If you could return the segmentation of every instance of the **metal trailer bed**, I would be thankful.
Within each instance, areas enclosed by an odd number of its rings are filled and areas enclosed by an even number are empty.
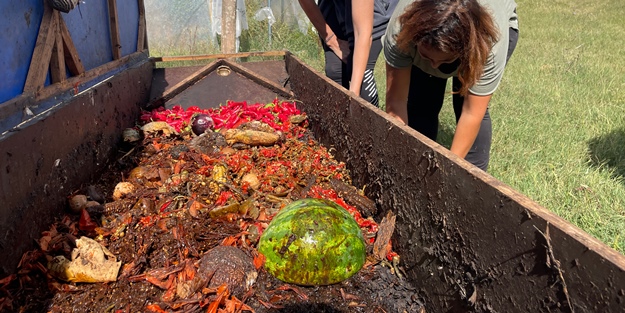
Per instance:
[[[205,65],[173,68],[166,58],[148,58],[146,54],[138,52],[117,63],[122,69],[113,75],[59,101],[48,110],[2,134],[0,141],[2,175],[0,179],[0,223],[1,273],[13,272],[22,253],[33,246],[33,241],[65,207],[67,194],[83,185],[97,179],[116,151],[123,129],[134,125],[142,108],[178,105],[214,106],[229,100],[256,102],[269,102],[276,98],[297,100],[299,108],[308,114],[314,134],[321,143],[334,148],[336,158],[347,163],[356,186],[366,186],[367,196],[375,200],[380,212],[392,211],[398,216],[393,241],[411,282],[418,287],[418,296],[424,299],[430,312],[623,312],[625,300],[625,257],[510,187],[452,154],[448,150],[411,129],[396,122],[383,112],[318,73],[288,51],[194,57],[189,59],[206,59]],[[241,62],[248,57],[262,57],[261,61]],[[8,104],[19,105],[22,98]]]

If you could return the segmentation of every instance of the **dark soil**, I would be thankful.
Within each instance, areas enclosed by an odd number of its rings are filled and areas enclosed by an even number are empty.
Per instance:
[[[160,133],[148,136],[136,145],[127,144],[120,147],[120,156],[101,179],[74,194],[88,194],[91,200],[103,194],[105,203],[85,209],[95,228],[79,215],[69,214],[55,223],[38,241],[41,248],[26,253],[15,276],[0,280],[0,312],[205,312],[222,295],[213,312],[250,312],[233,305],[243,303],[257,312],[423,312],[423,305],[414,288],[372,254],[358,274],[338,284],[313,287],[296,286],[279,281],[267,273],[262,266],[254,266],[258,256],[255,248],[258,238],[252,226],[265,227],[269,217],[290,201],[326,193],[340,181],[344,184],[342,188],[344,201],[358,208],[357,194],[349,194],[350,177],[344,165],[333,159],[326,149],[315,142],[306,128],[296,127],[297,136],[287,137],[272,147],[265,148],[252,146],[201,143],[206,149],[201,149],[197,140],[190,144],[193,135],[165,136]],[[66,282],[57,278],[48,270],[47,263],[53,256],[64,255],[69,259],[76,240],[82,236],[93,238],[112,252],[122,264],[116,281],[105,283]],[[117,200],[113,199],[113,190],[119,181],[131,182],[136,189]],[[255,189],[243,182],[244,173],[256,173],[261,185]],[[218,163],[226,165],[227,175],[224,183],[214,171]],[[376,233],[363,227],[364,237],[374,239]],[[279,162],[290,161],[291,166],[278,167]],[[234,211],[218,210],[229,206],[240,208]],[[223,282],[228,286],[226,293],[219,289]],[[214,251],[210,261],[200,261]],[[186,292],[180,292],[181,286],[187,286]],[[235,250],[222,250],[225,245]]]

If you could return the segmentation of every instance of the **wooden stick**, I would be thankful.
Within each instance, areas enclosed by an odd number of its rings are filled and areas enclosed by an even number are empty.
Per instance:
[[[51,57],[50,64],[51,83],[63,83],[66,79],[66,71],[65,58],[63,46],[63,40],[60,28],[61,28],[60,23],[62,18],[57,10],[54,10],[53,14],[55,19],[59,21],[56,26],[54,35],[55,39]]]
[[[44,86],[47,75],[55,39],[54,32],[56,28],[57,20],[52,10],[46,2],[44,2],[44,12],[36,43],[30,65],[24,88],[24,93],[35,93]]]
[[[125,56],[121,59],[109,62],[88,71],[79,76],[68,78],[65,84],[55,84],[45,87],[36,94],[35,100],[41,100],[69,89],[68,87],[74,86],[76,87],[83,82],[87,82],[120,66],[127,63],[132,62],[132,60],[140,58],[140,59],[147,58],[144,52],[135,52],[135,53]]]
[[[547,254],[546,266],[548,267],[558,275],[558,278],[556,279],[556,283],[560,283],[562,292],[563,292],[566,301],[566,305],[569,313],[574,313],[573,303],[571,302],[571,298],[568,292],[568,289],[563,274],[560,261],[556,258],[554,254],[550,236],[549,227],[549,222],[547,222],[545,232],[543,232],[534,225],[534,227],[542,236],[545,241],[545,246]]]
[[[214,59],[242,58],[249,57],[271,57],[278,56],[282,57],[286,55],[286,51],[266,51],[262,52],[246,52],[226,54],[197,55],[181,56],[164,56],[151,58],[156,62],[188,61],[194,61]]]
[[[139,14],[138,38],[137,41],[137,51],[141,51],[145,49],[146,33],[146,26],[145,11],[144,0],[138,0]]]
[[[79,75],[85,72],[84,66],[75,47],[72,39],[68,29],[63,19],[61,17],[59,21],[61,36],[62,36],[64,56],[67,67],[72,75],[75,76]]]
[[[121,50],[120,35],[118,21],[117,7],[116,0],[108,0],[109,18],[109,24],[110,30],[113,59],[117,60],[121,58]]]
[[[236,46],[236,0],[222,0],[222,16],[221,39],[221,49],[222,53],[234,53]]]

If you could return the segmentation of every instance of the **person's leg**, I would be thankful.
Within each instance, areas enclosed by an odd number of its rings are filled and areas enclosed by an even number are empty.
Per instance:
[[[465,158],[469,162],[475,165],[482,170],[486,171],[488,167],[490,156],[490,151],[492,140],[492,123],[488,108],[481,123],[479,132],[473,145]],[[518,39],[518,31],[511,28],[509,30],[509,44],[506,62],[508,62],[516,47]],[[464,98],[458,94],[453,94],[453,105],[457,123],[461,115]],[[454,91],[459,90],[461,83],[455,76],[453,82]]]
[[[344,87],[348,88],[349,77],[346,73],[346,65],[338,57],[325,43],[324,38],[319,37],[324,52],[325,64],[325,73],[327,77]],[[336,15],[336,9],[334,0],[319,0],[317,4],[326,22],[333,30],[337,38],[344,39],[344,36],[339,31],[341,27]],[[344,79],[346,76],[348,79]]]
[[[377,39],[372,41],[371,50],[370,48],[369,56],[361,87],[360,96],[365,100],[369,102],[379,108],[379,102],[377,86],[374,74],[374,71],[377,60],[381,51],[382,47],[381,39]]]
[[[431,139],[436,141],[439,120],[438,117],[443,103],[446,85],[446,79],[431,76],[415,66],[413,66],[411,72],[410,87],[407,105],[408,113],[408,125],[419,132]]]
[[[348,71],[344,62],[342,62],[334,52],[328,48],[328,49],[324,51],[325,63],[325,72],[326,76],[340,85],[346,88],[349,88],[349,77],[346,78]]]
[[[509,28],[509,45],[508,49],[506,62],[508,62],[510,59],[517,45],[518,40],[519,36],[519,31],[512,28]]]

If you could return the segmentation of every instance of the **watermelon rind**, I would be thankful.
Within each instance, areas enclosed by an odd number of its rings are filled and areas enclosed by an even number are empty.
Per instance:
[[[293,284],[310,286],[335,284],[349,278],[360,270],[364,264],[366,256],[366,246],[360,227],[348,211],[333,201],[322,199],[307,198],[295,201],[285,207],[277,213],[261,236],[258,246],[258,251],[266,257],[265,269],[272,275],[282,281]]]

